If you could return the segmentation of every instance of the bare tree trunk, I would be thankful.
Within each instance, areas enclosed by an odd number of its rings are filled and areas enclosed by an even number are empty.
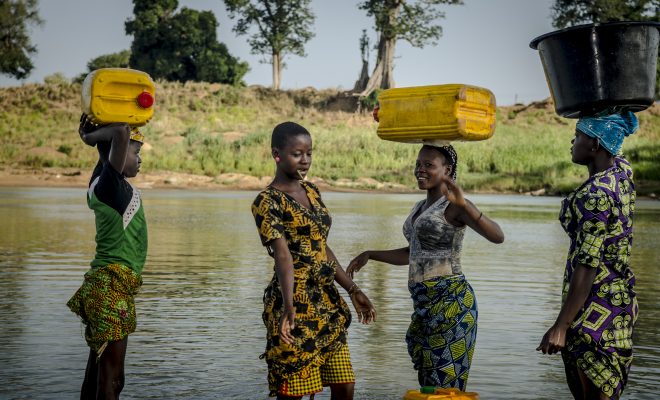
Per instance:
[[[359,77],[354,86],[352,92],[356,93],[360,93],[366,88],[369,81],[369,65],[368,60],[363,60],[362,65],[362,69]]]
[[[393,76],[393,71],[394,63],[393,63],[395,51],[396,39],[390,39],[385,42],[385,46],[384,55],[382,60],[383,64],[383,76],[380,87],[382,89],[386,89],[395,87],[395,84]]]
[[[281,55],[278,53],[273,53],[272,57],[272,61],[273,89],[278,90],[279,90],[280,86],[281,68]]]
[[[395,86],[392,73],[393,67],[393,62],[397,37],[389,28],[395,26],[399,11],[400,3],[396,7],[389,10],[388,15],[389,27],[382,27],[380,32],[377,58],[377,62],[371,77],[365,88],[359,96],[367,96],[378,88],[385,89],[391,88]]]
[[[379,88],[382,89],[387,89],[395,86],[392,73],[395,50],[396,39],[385,39],[381,33],[378,49],[377,63],[365,88],[360,94],[360,96],[367,96],[375,90]]]

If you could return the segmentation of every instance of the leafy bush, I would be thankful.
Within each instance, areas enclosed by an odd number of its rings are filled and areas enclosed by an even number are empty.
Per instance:
[[[45,76],[44,79],[44,83],[45,83],[49,85],[69,85],[71,82],[63,73],[59,72],[53,74]]]

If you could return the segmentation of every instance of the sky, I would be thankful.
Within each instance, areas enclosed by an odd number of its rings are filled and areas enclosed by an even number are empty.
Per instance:
[[[435,46],[429,45],[421,49],[413,47],[404,41],[397,42],[394,75],[396,87],[458,83],[486,87],[494,93],[499,106],[542,100],[550,96],[538,52],[529,48],[529,42],[535,37],[554,30],[551,25],[551,0],[464,0],[464,6],[444,5],[439,8],[445,12],[445,18],[439,21],[444,33]],[[44,77],[59,72],[71,79],[87,70],[87,62],[96,57],[130,48],[132,37],[125,35],[124,22],[133,17],[131,0],[38,0],[39,15],[45,23],[31,28],[31,38],[38,51],[32,57],[35,67],[28,78],[21,81],[0,74],[0,86],[19,86],[24,83],[43,82]],[[284,90],[307,87],[351,89],[361,70],[359,40],[363,29],[367,29],[371,42],[377,44],[373,20],[357,7],[359,0],[312,0],[311,7],[316,17],[313,27],[316,36],[306,44],[307,57],[287,56],[284,60],[288,67],[282,71],[281,86]],[[218,40],[226,44],[231,54],[250,64],[250,70],[244,78],[245,84],[270,86],[272,82],[271,64],[260,63],[264,56],[251,54],[246,36],[237,36],[232,30],[234,23],[228,16],[222,0],[179,0],[179,7],[213,11],[218,21]],[[370,69],[375,66],[376,50],[370,52]]]

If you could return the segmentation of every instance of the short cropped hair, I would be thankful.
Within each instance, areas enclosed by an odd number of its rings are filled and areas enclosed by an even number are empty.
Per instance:
[[[283,149],[287,144],[289,139],[296,136],[300,135],[304,135],[311,136],[308,130],[302,126],[294,122],[289,121],[278,124],[273,130],[271,140],[271,148]]]

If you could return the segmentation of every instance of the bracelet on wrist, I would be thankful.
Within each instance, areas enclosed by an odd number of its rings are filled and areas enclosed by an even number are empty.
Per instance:
[[[351,296],[356,293],[362,290],[356,285],[358,284],[353,283],[349,289],[347,291],[348,295]]]

